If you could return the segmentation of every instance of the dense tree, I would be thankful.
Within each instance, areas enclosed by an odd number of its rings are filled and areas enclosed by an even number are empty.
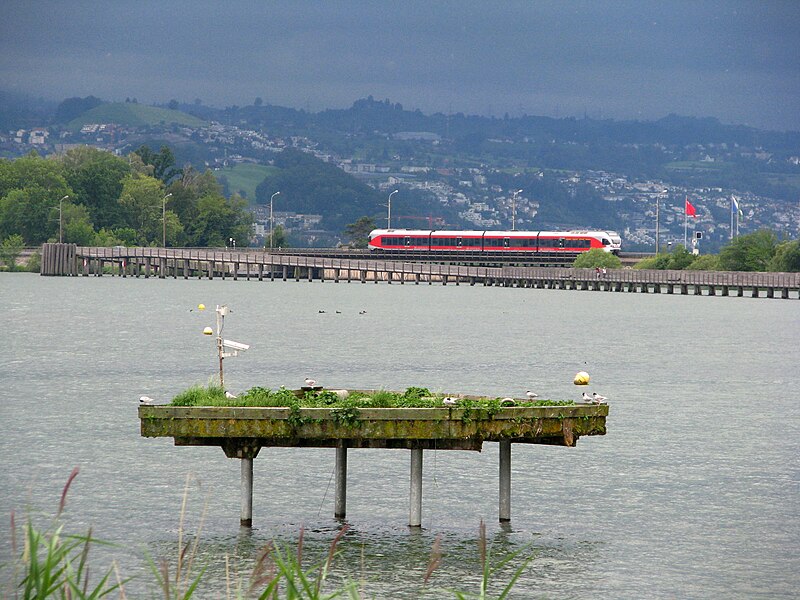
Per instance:
[[[209,194],[199,199],[198,206],[198,216],[187,229],[187,235],[191,245],[196,246],[221,247],[225,246],[230,238],[240,240],[239,245],[245,246],[244,239],[249,243],[251,226],[249,215],[244,209],[247,204],[235,194],[229,201],[220,195]]]
[[[786,241],[779,244],[769,266],[769,271],[786,272],[800,272],[800,240]]]
[[[245,201],[235,194],[229,201],[222,195],[221,188],[211,171],[201,173],[189,168],[165,190],[163,181],[154,175],[169,176],[170,152],[164,149],[157,155],[143,151],[150,165],[136,152],[124,158],[86,146],[74,148],[55,159],[45,159],[34,153],[13,161],[0,160],[0,240],[15,234],[21,236],[25,244],[36,245],[48,240],[58,240],[59,224],[63,226],[63,241],[86,245],[161,245],[165,227],[167,245],[223,245],[231,236],[245,246],[250,242],[251,217]]]
[[[346,225],[345,230],[345,235],[350,241],[350,246],[354,248],[367,248],[369,239],[369,233],[376,228],[375,222],[371,217],[363,216],[353,223]]]
[[[137,231],[139,245],[147,245],[152,242],[160,241],[162,230],[162,218],[163,204],[165,195],[162,182],[152,177],[135,175],[126,177],[123,181],[123,187],[119,201],[123,212],[123,216],[126,224]]]
[[[290,247],[287,234],[283,226],[281,224],[274,227],[272,234],[272,242],[270,245],[269,234],[267,234],[267,238],[265,246],[267,248],[286,248]]]
[[[102,100],[91,95],[84,98],[76,97],[68,98],[60,103],[56,110],[55,119],[56,123],[67,123],[85,112],[102,104]]]
[[[754,233],[740,236],[731,241],[728,245],[722,248],[719,255],[721,269],[731,271],[763,271],[767,270],[774,255],[777,247],[777,237],[773,231],[763,229]]]
[[[102,150],[87,146],[79,146],[68,151],[61,159],[64,166],[66,179],[74,193],[70,198],[72,202],[82,204],[87,207],[92,222],[97,228],[118,226],[122,220],[121,208],[118,201],[122,190],[122,182],[124,177],[131,172],[131,166],[127,160]]]
[[[180,175],[181,169],[175,168],[175,158],[173,153],[169,146],[162,145],[158,153],[154,153],[147,145],[143,145],[133,152],[143,160],[144,164],[153,166],[153,176],[168,184],[172,179]]]

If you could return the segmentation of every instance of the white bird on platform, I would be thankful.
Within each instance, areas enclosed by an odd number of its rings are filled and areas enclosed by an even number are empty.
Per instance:
[[[234,399],[238,397],[234,394],[228,391],[225,391],[225,397],[229,399]]]
[[[583,401],[587,403],[594,403],[594,398],[585,392],[583,392],[582,397]]]
[[[526,392],[526,396],[530,399],[532,400],[538,397],[538,396],[539,395],[534,392],[529,390]]]
[[[305,385],[312,388],[316,386],[317,384],[316,380],[309,378],[307,378],[303,381],[305,381]]]
[[[595,403],[600,404],[601,404],[607,401],[607,397],[601,395],[595,392],[593,392],[592,397]]]
[[[457,405],[457,401],[458,402],[456,398],[449,397],[445,397],[442,402],[444,406],[449,406],[449,407]]]
[[[140,396],[139,401],[140,404],[144,405],[148,405],[153,404],[154,400],[154,399],[151,398],[143,395],[144,396]]]

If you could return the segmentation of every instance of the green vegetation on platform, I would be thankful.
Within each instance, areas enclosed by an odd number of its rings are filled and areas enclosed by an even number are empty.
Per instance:
[[[221,387],[212,385],[207,387],[195,386],[177,395],[171,402],[172,406],[276,407],[299,408],[440,408],[448,394],[430,392],[427,388],[411,387],[403,392],[394,392],[382,390],[371,392],[336,390],[310,390],[300,393],[282,387],[275,391],[261,387],[254,387],[234,398],[228,398]],[[456,401],[458,407],[496,409],[502,407],[504,400],[508,405],[529,407],[538,406],[563,406],[574,405],[574,401],[538,400],[534,401],[515,399],[512,404],[503,398],[491,398],[469,399],[452,396]]]

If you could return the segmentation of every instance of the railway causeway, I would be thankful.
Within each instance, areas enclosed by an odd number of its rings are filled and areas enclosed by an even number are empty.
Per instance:
[[[409,527],[420,527],[422,520],[422,489],[423,453],[427,450],[481,450],[485,442],[499,442],[498,482],[499,486],[498,515],[500,523],[511,520],[511,444],[542,444],[574,447],[581,436],[605,435],[609,406],[603,405],[504,407],[493,410],[478,408],[394,408],[351,409],[346,418],[335,409],[313,408],[203,407],[140,406],[138,414],[143,438],[172,437],[176,446],[220,446],[227,457],[241,461],[241,526],[250,527],[253,521],[253,462],[263,447],[335,448],[335,518],[346,518],[347,460],[348,451],[375,448],[406,450],[410,452]],[[458,396],[465,399],[476,399],[476,396]]]
[[[41,276],[100,276],[216,279],[272,281],[279,280],[408,284],[477,285],[527,288],[692,295],[782,298],[800,298],[800,273],[771,273],[610,269],[603,273],[591,269],[545,266],[525,266],[520,258],[505,257],[506,262],[496,267],[477,264],[469,257],[438,257],[439,261],[405,260],[395,255],[359,258],[338,258],[335,253],[271,253],[259,250],[226,250],[135,247],[87,247],[57,243],[43,245]]]

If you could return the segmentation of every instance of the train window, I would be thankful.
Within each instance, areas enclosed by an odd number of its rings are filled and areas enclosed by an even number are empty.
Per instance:
[[[602,238],[602,244],[605,246],[610,245],[611,243],[608,239],[604,238]]]
[[[462,242],[462,238],[458,237],[460,238],[456,238],[456,246],[461,247],[462,247],[463,243]]]
[[[504,238],[503,239],[503,247],[504,247],[508,248],[510,245],[510,238],[506,237]]]
[[[404,240],[404,245],[406,246],[410,246],[411,244],[411,238],[409,237],[405,237]]]

